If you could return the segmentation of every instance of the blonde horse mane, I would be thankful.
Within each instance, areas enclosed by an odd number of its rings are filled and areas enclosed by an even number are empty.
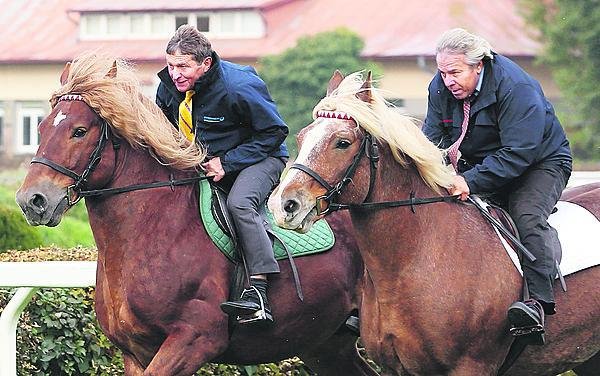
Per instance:
[[[450,187],[453,177],[453,170],[444,163],[444,152],[428,140],[417,125],[417,120],[401,114],[388,104],[378,89],[372,87],[368,89],[362,88],[364,82],[361,72],[356,72],[344,78],[337,88],[317,104],[312,112],[315,119],[319,110],[345,112],[356,120],[357,124],[378,140],[386,142],[389,146],[394,158],[402,167],[406,167],[409,162],[406,157],[410,158],[414,163],[421,177],[426,184],[438,192],[441,192],[441,187]],[[371,90],[371,103],[366,102],[358,98],[356,94],[363,90]]]
[[[133,148],[147,148],[160,163],[182,169],[197,168],[206,155],[203,148],[187,140],[168,120],[156,104],[141,93],[140,84],[134,72],[132,65],[122,59],[115,58],[108,55],[95,52],[88,52],[77,57],[70,65],[67,78],[62,87],[53,93],[50,102],[52,107],[56,106],[60,97],[67,94],[79,94],[92,109],[110,124],[114,134],[126,140]]]

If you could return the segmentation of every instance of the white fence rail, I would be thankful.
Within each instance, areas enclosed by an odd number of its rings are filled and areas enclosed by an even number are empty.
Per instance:
[[[18,287],[17,291],[4,309],[0,317],[0,376],[16,376],[16,327],[21,314],[37,290],[42,287],[53,288],[87,287],[95,285],[96,262],[64,261],[51,261],[49,262],[0,262],[0,287]],[[600,171],[575,171],[572,176],[569,183],[569,187],[595,182],[600,182]]]
[[[50,261],[48,262],[0,262],[0,287],[17,287],[17,291],[6,306],[0,316],[0,376],[16,376],[16,328],[21,314],[37,290],[42,287],[51,288],[66,288],[95,286],[96,262],[72,261]]]

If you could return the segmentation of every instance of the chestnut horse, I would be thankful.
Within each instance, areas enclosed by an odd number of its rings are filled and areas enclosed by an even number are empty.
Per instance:
[[[299,153],[297,160],[268,201],[279,226],[304,232],[316,221],[335,209],[349,209],[367,274],[361,310],[361,336],[368,354],[390,374],[413,375],[496,375],[513,341],[508,329],[507,307],[520,298],[522,279],[492,228],[475,207],[442,195],[453,174],[443,162],[443,152],[428,141],[414,122],[388,106],[379,92],[372,87],[370,75],[364,81],[360,74],[353,74],[344,79],[337,71],[329,83],[328,94],[313,110],[315,121],[298,134]],[[600,342],[600,267],[592,267],[566,277],[568,293],[556,293],[558,314],[547,318],[547,344],[542,347],[528,347],[507,373],[511,375],[555,375],[583,363],[577,369],[579,375],[598,374]],[[563,199],[583,205],[598,218],[600,214],[600,183],[565,193]],[[396,207],[387,207],[381,202],[395,202]]]
[[[358,306],[358,293],[363,275],[363,267],[348,216],[331,217],[330,224],[336,235],[336,245],[328,252],[296,259],[304,293],[304,302],[297,297],[289,262],[282,262],[280,274],[273,277],[269,292],[276,322],[270,327],[229,326],[227,317],[218,306],[228,298],[233,264],[216,248],[199,219],[197,184],[170,185],[169,181],[195,180],[199,174],[193,169],[205,155],[193,145],[189,145],[164,117],[156,105],[140,93],[132,71],[124,62],[103,56],[85,54],[66,67],[61,78],[62,87],[51,96],[52,111],[39,126],[41,144],[16,198],[31,225],[55,226],[80,195],[103,189],[105,194],[85,198],[90,222],[98,250],[95,309],[101,327],[109,339],[123,351],[126,375],[191,375],[205,363],[254,364],[276,361],[297,355],[312,369],[324,375],[377,375],[358,354],[356,347],[357,336],[345,328],[345,320]],[[138,184],[167,181],[166,187],[116,193],[119,187],[134,187]]]

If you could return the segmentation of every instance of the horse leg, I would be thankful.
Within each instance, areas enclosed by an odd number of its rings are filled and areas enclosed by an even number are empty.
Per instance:
[[[573,368],[573,371],[579,376],[589,376],[598,375],[598,371],[600,368],[600,351],[594,355],[594,356],[583,363]]]
[[[124,371],[126,376],[142,376],[144,371],[142,366],[135,357],[130,354],[123,352]]]
[[[362,357],[359,353],[356,344],[357,337],[343,326],[332,337],[309,353],[303,354],[300,356],[304,363],[320,375],[376,376],[379,375]]]
[[[143,374],[145,376],[157,376],[192,375],[204,364],[224,352],[228,344],[227,327],[227,321],[220,318],[224,315],[219,311],[211,309],[200,313],[196,312],[197,316],[196,321],[203,321],[201,327],[181,324],[171,332],[162,344]]]

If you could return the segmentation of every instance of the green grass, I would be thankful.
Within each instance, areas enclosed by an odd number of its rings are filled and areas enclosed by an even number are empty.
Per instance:
[[[88,221],[87,212],[83,199],[65,215],[59,225],[55,227],[38,226],[33,229],[40,234],[43,243],[39,245],[41,247],[54,246],[62,248],[69,248],[77,246],[91,247],[95,246],[95,244]],[[15,201],[15,193],[24,178],[26,171],[22,170],[6,170],[0,172],[0,205],[21,211]]]

